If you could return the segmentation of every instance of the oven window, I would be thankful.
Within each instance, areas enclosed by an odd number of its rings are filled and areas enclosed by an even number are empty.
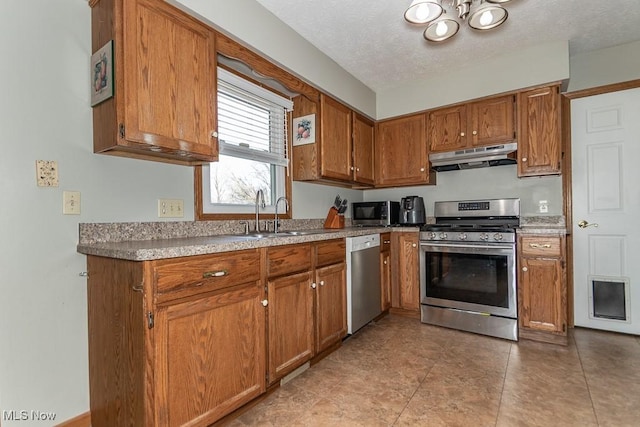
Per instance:
[[[428,297],[507,308],[509,307],[509,292],[508,257],[504,255],[470,254],[460,253],[437,253],[425,252],[426,296]]]

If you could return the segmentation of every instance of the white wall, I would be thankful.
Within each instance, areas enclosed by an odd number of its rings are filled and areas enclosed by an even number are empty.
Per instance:
[[[57,421],[62,421],[87,411],[89,407],[88,391],[86,280],[78,274],[85,270],[85,257],[76,252],[79,222],[156,221],[157,199],[161,197],[185,199],[186,219],[193,220],[193,173],[191,168],[96,155],[92,153],[91,107],[89,103],[90,9],[85,1],[71,0],[0,1],[0,78],[3,90],[0,100],[0,121],[2,153],[0,157],[0,291],[0,411],[21,410],[53,411],[57,413]],[[60,186],[56,188],[40,188],[36,186],[35,163],[38,159],[59,161]],[[82,214],[78,216],[62,215],[62,190],[76,190],[82,193]],[[2,422],[2,426],[52,425],[45,422]]]
[[[562,180],[558,176],[517,178],[516,165],[506,165],[486,168],[441,172],[437,172],[437,186],[421,186],[383,189],[366,191],[364,199],[368,201],[377,200],[394,200],[399,201],[403,196],[416,195],[424,197],[427,216],[433,216],[434,201],[489,199],[487,198],[521,198],[521,215],[538,215],[538,200],[547,200],[549,209],[548,215],[562,215]]]
[[[567,91],[571,92],[580,90],[614,83],[640,79],[640,41],[621,45],[588,53],[578,54],[572,57],[570,61],[571,78]]]
[[[474,67],[448,71],[428,80],[417,80],[377,93],[377,119],[387,118],[446,105],[551,82],[563,80],[569,78],[569,60],[568,41],[543,44],[516,52],[508,52],[493,60],[476,64]]]
[[[375,106],[376,100],[375,93],[308,42],[254,0],[168,0],[172,3],[199,17],[204,21],[239,40],[275,63],[301,77],[327,93],[332,95],[372,118],[376,115]]]

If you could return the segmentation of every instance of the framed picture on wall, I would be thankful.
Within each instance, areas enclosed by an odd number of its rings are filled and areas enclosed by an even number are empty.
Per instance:
[[[310,115],[304,116],[293,119],[293,138],[292,145],[295,146],[315,143],[315,113]]]
[[[114,93],[114,84],[113,80],[114,76],[113,57],[113,40],[111,40],[91,56],[91,105],[92,107],[112,97]]]

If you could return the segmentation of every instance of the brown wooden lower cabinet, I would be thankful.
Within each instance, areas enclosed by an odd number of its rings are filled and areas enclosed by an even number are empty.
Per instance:
[[[518,270],[519,336],[523,338],[562,344],[567,344],[567,291],[565,273],[565,237],[560,235],[532,234],[519,234],[518,239]]]
[[[266,391],[265,373],[265,328],[266,310],[263,305],[264,290],[259,280],[260,253],[257,249],[230,253],[140,262],[88,256],[88,299],[91,426],[149,426],[208,425]]]
[[[392,233],[392,245],[391,249],[392,265],[392,309],[399,314],[407,314],[415,317],[419,316],[420,303],[419,302],[419,231],[412,232],[396,232]]]
[[[92,256],[87,256],[88,278],[89,353],[91,422],[94,427],[111,426],[208,426],[265,392],[268,382],[272,384],[304,363],[340,342],[347,333],[345,239],[327,241],[153,261],[132,261]]]
[[[346,264],[343,262],[340,263],[317,268],[315,272],[316,296],[316,354],[320,353],[340,341],[347,335],[346,281]]]
[[[380,235],[381,244],[380,247],[380,267],[381,289],[381,309],[383,312],[389,310],[391,306],[391,254],[390,250],[391,244],[391,233],[384,233]]]

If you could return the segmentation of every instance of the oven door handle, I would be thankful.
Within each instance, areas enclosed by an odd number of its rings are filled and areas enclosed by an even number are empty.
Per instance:
[[[472,244],[452,243],[454,244],[440,243],[435,244],[428,242],[420,242],[421,247],[422,246],[434,248],[451,248],[455,249],[459,248],[478,249],[505,249],[514,250],[515,244],[488,245],[476,244]]]

